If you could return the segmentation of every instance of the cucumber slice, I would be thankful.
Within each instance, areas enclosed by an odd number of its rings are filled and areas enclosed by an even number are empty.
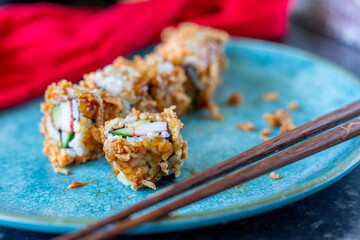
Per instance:
[[[139,121],[131,122],[126,124],[126,127],[131,128],[137,127],[137,126],[150,123],[152,122],[149,120],[137,120]]]
[[[53,123],[55,128],[59,130],[61,127],[61,112],[60,105],[55,106],[52,110],[52,117]]]
[[[117,135],[118,135],[126,137],[132,137],[133,135],[133,128],[122,128],[120,129],[115,130],[109,132],[112,134]]]
[[[69,148],[69,143],[72,138],[73,134],[74,133],[71,133],[61,132],[61,140],[62,148]]]

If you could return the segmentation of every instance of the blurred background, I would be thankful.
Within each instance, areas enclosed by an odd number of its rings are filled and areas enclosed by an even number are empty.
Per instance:
[[[360,9],[360,1],[356,0],[344,0],[340,1],[336,0],[298,0],[294,1],[295,7],[293,8],[292,17],[294,21],[311,30],[331,37],[351,46],[358,48],[360,48],[360,19],[359,15]],[[85,6],[105,8],[110,6],[119,2],[138,2],[143,0],[129,0],[125,1],[107,0],[53,0],[48,2],[73,6]],[[0,0],[1,5],[16,3],[28,3],[43,2],[45,1],[27,0]]]
[[[46,1],[47,2],[55,3],[60,4],[68,5],[73,6],[83,6],[102,7],[107,7],[118,2],[119,1],[111,0],[91,0],[93,1],[87,0],[89,1],[83,0],[73,0],[75,1],[67,0],[55,0],[53,1]],[[0,0],[0,4],[5,5],[5,4],[22,3],[28,3],[45,2],[45,1],[27,0]]]
[[[297,27],[335,41],[356,51],[360,50],[360,0],[344,0],[340,2],[336,0],[175,0],[128,0],[124,1],[104,0],[87,1],[83,0],[56,0],[49,2],[40,2],[32,0],[0,0],[0,63],[3,68],[0,72],[1,81],[0,88],[0,109],[8,108],[42,95],[48,84],[63,78],[73,82],[79,81],[83,74],[107,65],[120,55],[126,56],[137,49],[159,41],[161,30],[165,27],[188,21],[225,30],[233,36],[256,38],[283,42],[294,37],[297,33],[291,34],[292,28]],[[349,70],[358,71],[353,61],[346,58],[344,63]],[[301,36],[297,36],[297,42],[301,42]],[[315,43],[306,45],[310,49]],[[335,51],[324,54],[330,56]]]

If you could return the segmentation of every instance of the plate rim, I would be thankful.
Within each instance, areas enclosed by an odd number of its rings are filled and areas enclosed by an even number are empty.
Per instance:
[[[223,223],[256,215],[262,213],[287,205],[317,192],[332,184],[346,175],[360,163],[360,148],[351,155],[343,158],[348,159],[330,171],[310,181],[283,192],[277,193],[268,197],[251,202],[230,207],[198,213],[193,213],[179,216],[167,217],[162,220],[145,224],[130,231],[129,234],[149,234],[191,229]],[[80,229],[101,219],[102,218],[75,218],[48,216],[40,216],[18,213],[12,213],[0,211],[0,225],[14,228],[51,233],[64,233]],[[301,55],[302,57],[324,63],[336,69],[343,74],[348,76],[348,79],[353,81],[360,89],[360,81],[358,77],[344,68],[329,60],[305,50],[279,43],[256,39],[237,37],[232,37],[228,44],[235,46],[241,44],[249,44],[253,47],[258,48],[264,48],[269,52],[290,52],[291,55]]]

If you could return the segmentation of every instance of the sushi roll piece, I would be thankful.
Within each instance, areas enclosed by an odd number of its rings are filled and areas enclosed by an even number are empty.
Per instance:
[[[187,144],[181,137],[180,130],[183,125],[178,118],[174,111],[175,107],[165,109],[162,113],[141,113],[133,108],[132,113],[123,118],[117,118],[105,123],[105,126],[101,128],[102,136],[102,140],[104,145],[103,149],[107,160],[110,164],[119,181],[126,185],[131,185],[132,190],[136,190],[140,187],[148,187],[155,190],[158,183],[180,176],[180,169],[183,159],[187,159]]]
[[[80,82],[81,86],[93,89],[101,89],[109,93],[113,96],[120,97],[123,106],[122,113],[129,114],[132,108],[136,108],[145,111],[156,111],[156,102],[149,97],[148,88],[148,80],[141,70],[139,69],[138,64],[133,61],[128,60],[122,57],[118,57],[113,63],[108,65],[103,68],[84,75],[84,80]]]
[[[186,93],[184,84],[186,80],[185,71],[180,67],[173,64],[169,61],[165,61],[162,57],[152,54],[148,54],[144,59],[139,56],[135,56],[134,60],[147,80],[147,91],[148,95],[147,97],[155,102],[155,112],[162,112],[166,108],[173,106],[176,106],[175,110],[178,115],[184,115],[189,107],[191,100]],[[148,111],[150,110],[140,106],[144,103],[140,102],[137,109],[141,111]]]
[[[45,93],[45,102],[41,104],[41,109],[44,114],[40,125],[40,129],[45,138],[43,149],[44,154],[49,156],[51,164],[56,172],[61,173],[68,174],[69,170],[63,167],[73,163],[79,164],[85,162],[90,159],[98,158],[102,153],[101,133],[99,128],[105,121],[116,117],[121,109],[121,105],[120,100],[102,91],[87,89],[70,83],[65,80],[61,80],[58,84],[52,83],[47,89]]]
[[[186,94],[184,84],[186,77],[184,70],[182,68],[175,66],[170,61],[164,61],[161,57],[150,54],[143,59],[139,56],[135,56],[133,62],[122,57],[117,58],[113,63],[103,68],[89,74],[84,75],[84,80],[80,83],[82,86],[94,89],[99,88],[121,98],[123,107],[122,112],[126,114],[130,113],[132,107],[141,111],[148,112],[160,112],[169,107],[174,105],[178,114],[181,115],[185,113],[191,101],[191,100]]]
[[[187,78],[185,85],[186,91],[188,95],[192,100],[192,106],[195,108],[208,108],[213,114],[214,118],[220,118],[217,112],[217,108],[213,101],[213,97],[217,88],[222,82],[221,76],[226,66],[226,60],[224,52],[224,45],[228,38],[228,34],[224,31],[219,30],[208,27],[204,27],[191,23],[182,23],[177,28],[169,27],[163,30],[162,35],[162,43],[155,49],[154,54],[159,55],[167,61],[172,62],[175,66],[179,66],[183,68],[186,74]]]

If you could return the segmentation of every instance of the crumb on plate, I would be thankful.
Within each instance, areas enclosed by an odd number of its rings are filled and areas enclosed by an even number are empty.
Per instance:
[[[172,217],[180,216],[182,215],[176,212],[172,212],[174,213],[169,213],[169,216]]]
[[[56,173],[59,173],[67,175],[69,174],[69,169],[61,167],[55,167],[54,169]]]
[[[263,141],[265,142],[271,139],[270,137],[263,135],[260,134],[259,138]]]
[[[253,123],[249,122],[246,122],[242,123],[236,124],[236,128],[242,130],[244,130],[250,132],[254,130],[254,126]]]
[[[259,136],[261,140],[265,142],[266,141],[270,140],[271,138],[267,136],[271,134],[271,129],[267,128],[263,128],[260,132],[260,136]]]
[[[271,129],[267,128],[263,128],[260,132],[261,135],[267,136],[271,134]]]
[[[294,129],[295,127],[293,123],[291,122],[286,122],[282,124],[280,128],[280,134],[287,132]]]
[[[85,185],[94,181],[95,180],[89,180],[91,181],[83,182],[83,183],[75,181],[70,184],[67,188],[67,189],[71,189],[81,187]]]
[[[212,116],[215,120],[222,121],[224,120],[224,117],[219,113],[219,109],[217,105],[213,103],[212,103],[208,105],[208,109],[210,112]]]
[[[280,97],[278,93],[276,92],[270,92],[263,94],[263,96],[262,97],[263,101],[267,102],[271,102],[278,101]]]
[[[293,111],[297,110],[299,106],[299,105],[297,101],[293,100],[294,101],[289,102],[287,106],[287,109]]]
[[[230,96],[228,100],[228,104],[231,105],[241,105],[243,103],[243,99],[242,95],[237,92],[233,92]]]
[[[283,109],[280,109],[272,113],[267,113],[263,115],[263,119],[268,123],[270,127],[280,127],[280,132],[281,134],[285,132],[289,131],[295,128],[294,124],[293,124],[291,116]]]
[[[276,180],[280,179],[283,177],[281,176],[274,171],[272,172],[271,172],[269,176],[273,179]]]

